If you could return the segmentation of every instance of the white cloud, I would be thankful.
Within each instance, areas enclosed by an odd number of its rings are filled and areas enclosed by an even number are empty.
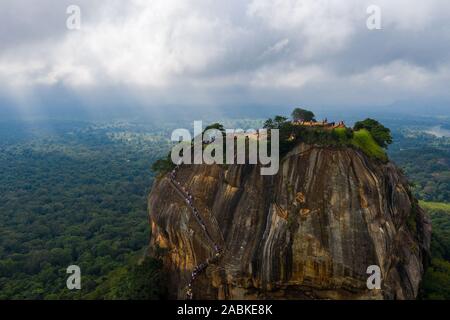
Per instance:
[[[279,87],[286,88],[301,88],[307,84],[320,83],[320,79],[326,79],[327,75],[325,71],[319,66],[314,65],[297,67],[299,66],[287,65],[283,64],[281,65],[269,66],[260,69],[254,73],[250,82],[251,86],[256,87],[275,88]]]
[[[441,41],[448,39],[450,4],[442,0],[419,1],[313,0],[264,0],[217,2],[202,0],[161,0],[99,1],[95,6],[82,0],[82,30],[74,31],[65,29],[65,10],[58,9],[59,14],[52,11],[51,0],[29,5],[28,9],[36,14],[36,26],[27,19],[34,16],[24,8],[26,25],[5,16],[5,23],[15,24],[16,36],[0,33],[0,39],[5,39],[0,51],[0,80],[4,87],[14,88],[14,92],[23,87],[62,85],[69,88],[91,88],[110,86],[141,90],[159,90],[158,97],[174,93],[174,89],[184,87],[181,103],[189,100],[189,87],[193,97],[216,94],[211,101],[223,99],[220,94],[205,92],[216,87],[221,92],[237,87],[250,90],[257,95],[258,90],[298,89],[306,90],[312,87],[327,92],[333,84],[343,90],[335,98],[344,100],[353,94],[355,85],[362,91],[373,92],[373,86],[388,87],[392,93],[392,99],[403,98],[407,91],[412,89],[418,92],[436,88],[437,94],[448,95],[448,92],[439,92],[440,80],[448,78],[450,59],[447,44],[442,52],[436,52],[433,47],[443,48]],[[383,30],[370,32],[366,28],[366,7],[372,3],[382,8]],[[0,10],[20,12],[12,0],[0,3]],[[423,50],[421,39],[428,39],[429,51]],[[50,11],[54,21],[43,23]],[[440,61],[430,68],[428,60]],[[402,42],[405,37],[411,37],[411,44]],[[439,31],[443,37],[436,36]]]
[[[323,50],[339,50],[347,42],[354,32],[352,24],[355,17],[354,13],[356,1],[351,1],[354,5],[349,5],[338,0],[318,0],[312,1],[290,0],[253,0],[249,6],[247,11],[249,16],[261,18],[269,27],[280,31],[287,32],[303,43],[303,53],[309,56],[320,53]]]

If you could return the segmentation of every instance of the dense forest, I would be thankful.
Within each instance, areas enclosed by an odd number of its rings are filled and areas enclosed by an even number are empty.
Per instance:
[[[421,298],[426,299],[440,300],[443,299],[447,300],[450,299],[450,204],[427,202],[422,201],[421,205],[428,213],[432,219],[433,227],[431,250],[432,255],[430,265],[429,265],[422,284]]]
[[[156,160],[166,156],[170,146],[169,138],[172,130],[177,127],[191,128],[192,124],[145,124],[137,122],[113,122],[97,123],[78,121],[47,121],[43,122],[0,122],[0,299],[155,299],[165,297],[160,285],[164,280],[164,275],[159,272],[160,262],[145,256],[149,235],[146,199],[154,178],[151,167]],[[431,265],[426,274],[421,297],[427,299],[450,298],[450,209],[447,205],[450,201],[450,147],[450,138],[433,136],[416,127],[392,125],[382,122],[392,128],[393,142],[388,149],[389,157],[403,169],[410,179],[416,196],[422,200],[421,204],[431,215],[434,228]],[[72,264],[79,265],[82,273],[82,289],[70,291],[66,287],[66,267]],[[260,128],[263,124],[263,120],[221,120],[225,128]]]
[[[394,132],[394,142],[390,149],[390,158],[404,170],[411,183],[413,192],[417,198],[422,200],[419,205],[427,211],[431,219],[433,228],[431,251],[432,257],[423,282],[420,298],[427,299],[450,299],[450,170],[450,137],[437,137],[414,128],[400,128]]]
[[[405,173],[413,183],[413,190],[418,198],[426,201],[445,202],[450,203],[450,138],[446,137],[437,138],[432,135],[409,129],[404,129],[397,132],[395,136],[394,144],[390,147],[390,155],[391,159],[404,169]]]
[[[128,295],[121,289],[115,295],[95,291],[111,277],[120,278],[122,273],[140,259],[149,237],[149,230],[146,206],[146,199],[153,177],[150,167],[163,149],[166,153],[168,142],[160,133],[140,133],[134,125],[132,131],[124,124],[90,126],[86,124],[70,123],[57,125],[38,124],[36,129],[32,124],[28,127],[9,125],[8,131],[5,124],[1,126],[9,136],[2,140],[0,156],[0,207],[0,299],[43,299],[100,298],[104,297],[121,298],[120,294]],[[79,265],[82,271],[82,290],[69,291],[66,287],[66,267],[72,264]],[[148,261],[150,265],[156,262]]]

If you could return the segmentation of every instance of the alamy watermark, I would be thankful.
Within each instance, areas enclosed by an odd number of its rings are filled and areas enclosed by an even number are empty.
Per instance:
[[[80,30],[81,28],[81,8],[77,5],[71,5],[67,7],[66,12],[68,16],[66,20],[66,25],[67,29],[72,30]]]
[[[377,265],[371,265],[367,267],[366,273],[370,275],[367,280],[366,284],[368,289],[372,290],[376,289],[377,290],[381,289],[381,270],[379,266]]]
[[[70,274],[71,275],[67,278],[66,285],[69,290],[80,290],[81,288],[81,270],[79,266],[75,265],[71,265],[66,269],[66,273]]]
[[[371,5],[367,7],[366,12],[369,15],[366,21],[366,25],[369,30],[381,30],[382,28],[381,12],[381,8],[379,6],[375,5]]]
[[[258,130],[250,129],[245,131],[241,129],[209,129],[203,132],[202,121],[194,121],[194,130],[193,137],[188,129],[177,129],[172,132],[171,140],[179,143],[172,148],[171,159],[175,164],[261,164],[261,175],[275,175],[279,169],[279,129],[273,129],[269,130],[263,129]]]
[[[381,11],[381,7],[377,5],[371,5],[366,8],[366,12],[368,16],[366,20],[366,25],[369,30],[381,30],[382,28]],[[72,30],[81,30],[81,8],[77,5],[72,4],[66,8],[66,13],[68,16],[66,20],[66,25],[67,29]]]

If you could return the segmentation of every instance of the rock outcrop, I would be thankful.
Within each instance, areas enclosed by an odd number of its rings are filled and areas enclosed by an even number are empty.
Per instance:
[[[413,299],[417,296],[427,258],[430,244],[431,224],[412,196],[406,179],[392,163],[383,163],[369,159],[359,151],[349,148],[327,148],[300,144],[281,160],[279,173],[274,176],[260,176],[260,167],[252,165],[184,165],[178,170],[177,179],[193,195],[196,207],[204,220],[209,232],[223,250],[219,261],[209,266],[193,285],[193,299]],[[169,276],[168,283],[170,298],[185,299],[187,285],[194,267],[214,254],[201,228],[183,200],[174,189],[168,176],[157,180],[149,197],[150,220],[152,228],[151,248],[162,247],[164,265]],[[381,268],[382,289],[367,289],[367,267],[375,264]]]

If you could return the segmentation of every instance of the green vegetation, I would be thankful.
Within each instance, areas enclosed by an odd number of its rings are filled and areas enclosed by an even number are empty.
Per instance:
[[[422,283],[421,299],[450,299],[450,182],[449,166],[450,156],[450,138],[439,138],[422,132],[429,127],[429,124],[423,127],[405,126],[403,122],[394,122],[390,124],[394,128],[393,133],[395,142],[390,146],[389,151],[390,158],[403,169],[405,173],[412,182],[412,191],[417,199],[423,199],[419,203],[421,207],[425,209],[431,218],[432,224],[431,263],[428,267]],[[416,125],[421,124],[414,121]]]
[[[162,261],[147,256],[143,261],[132,263],[116,269],[109,274],[106,281],[99,285],[94,292],[90,293],[86,298],[91,299],[124,300],[156,300],[166,298],[166,291],[164,282],[165,278],[161,271],[162,267]]]
[[[337,128],[333,129],[325,127],[316,126],[310,127],[297,125],[286,118],[287,117],[277,116],[272,119],[268,119],[263,126],[268,129],[279,129],[280,135],[280,154],[283,155],[290,151],[294,146],[300,142],[322,146],[341,147],[354,147],[362,151],[369,157],[383,161],[387,161],[388,158],[382,146],[387,146],[388,143],[392,142],[392,138],[387,139],[386,134],[390,131],[374,120],[369,119],[359,123],[356,131],[349,128]],[[372,136],[372,132],[377,135],[382,144],[379,144],[376,139]],[[301,114],[308,111],[302,109],[296,113]],[[371,128],[371,130],[363,128],[364,124]],[[297,110],[294,110],[293,117],[299,116],[294,114]]]
[[[383,148],[387,148],[389,144],[393,142],[390,130],[382,125],[377,121],[369,118],[362,121],[356,122],[353,129],[356,131],[360,130],[365,129],[369,131],[376,143]]]
[[[389,148],[389,156],[395,163],[403,169],[405,173],[412,182],[412,191],[417,198],[430,202],[450,202],[450,138],[439,138],[429,135],[421,133],[418,129],[414,130],[407,128],[394,131],[395,141]]]
[[[174,168],[175,168],[175,165],[171,159],[171,157],[170,152],[167,156],[167,157],[160,159],[154,162],[152,166],[152,170],[159,175],[163,175],[169,172]]]
[[[422,208],[431,212],[449,212],[450,214],[450,203],[429,202],[424,201],[420,201],[419,203]]]
[[[450,299],[450,204],[446,203],[438,203],[421,201],[420,204],[428,213],[432,220],[432,224],[433,228],[431,250],[432,256],[431,264],[428,268],[424,277],[422,288],[422,299]]]
[[[272,118],[267,119],[264,123],[264,128],[269,129],[281,129],[288,126],[289,124],[288,119],[287,117],[279,116],[275,116],[272,120]]]
[[[446,261],[446,260],[434,258],[429,266],[425,275],[423,281],[422,287],[424,292],[423,299],[430,300],[450,300],[450,262]]]
[[[154,176],[149,166],[166,151],[170,144],[157,133],[142,133],[143,129],[135,125],[116,124],[110,125],[73,124],[62,127],[52,127],[44,132],[35,132],[21,140],[20,128],[10,125],[8,132],[18,132],[15,140],[0,140],[0,277],[0,299],[87,299],[101,285],[115,277],[118,269],[133,271],[132,266],[149,241],[149,231],[146,200]],[[69,291],[66,287],[66,268],[72,264],[80,265],[82,275],[82,290]],[[109,298],[96,294],[95,298]]]
[[[336,128],[315,126],[311,127],[296,124],[286,117],[278,115],[273,118],[267,119],[264,123],[264,129],[278,129],[280,136],[280,155],[284,155],[290,151],[296,145],[301,142],[317,145],[335,147],[353,147],[362,151],[369,157],[383,161],[387,161],[387,156],[384,150],[376,141],[368,129],[360,129],[355,132],[350,128],[342,127]],[[162,175],[170,171],[174,166],[169,155],[163,159],[158,160],[152,167],[154,171]],[[374,120],[369,119],[359,123],[359,127],[365,125],[371,128],[372,132],[376,133],[380,137],[389,130]],[[297,108],[292,113],[293,120],[305,120],[311,119],[315,122],[314,114],[310,111],[304,109]],[[209,129],[217,129],[224,133],[224,126],[217,122],[206,127],[204,132]],[[385,145],[387,141],[383,140]]]
[[[307,110],[300,108],[295,108],[292,112],[291,116],[294,121],[316,121],[314,113],[308,110]]]
[[[337,138],[337,139],[343,143],[346,143],[348,140],[352,138],[352,131],[346,128],[335,128],[337,129],[333,129],[333,133]]]
[[[203,133],[209,130],[213,130],[213,129],[221,131],[223,134],[225,131],[225,129],[223,125],[217,122],[215,123],[214,123],[210,125],[209,125],[204,129]]]
[[[361,150],[370,157],[378,159],[385,161],[387,160],[387,156],[385,152],[381,146],[377,143],[368,130],[364,129],[357,130],[359,131],[354,131],[352,140],[351,141],[352,144]]]

